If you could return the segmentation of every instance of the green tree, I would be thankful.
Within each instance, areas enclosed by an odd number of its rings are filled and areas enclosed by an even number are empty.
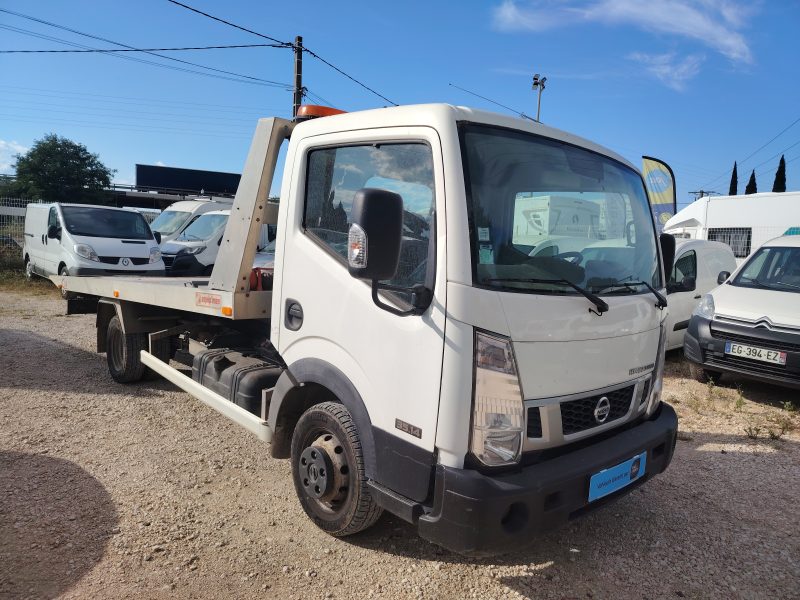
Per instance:
[[[737,167],[737,163],[735,160],[733,168],[729,188],[729,195],[734,196],[738,194],[738,180]]]
[[[782,154],[776,173],[772,190],[772,192],[779,192],[781,193],[786,191],[786,164],[784,156]]]
[[[36,142],[26,154],[16,156],[16,179],[15,186],[22,195],[47,201],[56,202],[68,201],[73,202],[97,201],[105,196],[104,189],[108,187],[115,172],[104,165],[96,154],[90,153],[85,146],[54,134],[49,134]]]
[[[757,193],[757,187],[755,173],[753,169],[745,190],[745,194],[748,195]]]

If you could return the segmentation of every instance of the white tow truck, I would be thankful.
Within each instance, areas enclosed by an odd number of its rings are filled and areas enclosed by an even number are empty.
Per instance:
[[[674,409],[661,401],[666,316],[665,279],[674,258],[674,238],[657,234],[641,174],[623,158],[591,142],[541,124],[468,108],[437,104],[388,108],[345,114],[322,107],[302,107],[295,122],[271,117],[259,121],[211,277],[181,278],[90,277],[53,279],[80,298],[71,300],[67,310],[96,312],[97,352],[105,352],[111,376],[120,383],[136,382],[150,369],[270,444],[273,457],[290,459],[296,493],[305,512],[324,532],[341,537],[372,526],[384,509],[414,524],[422,537],[463,554],[506,552],[531,542],[538,533],[612,500],[663,471],[671,461],[678,427]],[[514,240],[516,202],[530,203],[530,196],[580,200],[596,206],[583,212],[604,215],[580,233],[584,248],[571,244],[567,252],[534,255],[524,239]],[[251,276],[257,244],[263,224],[277,225],[273,277]],[[280,148],[288,142],[279,204],[267,202]]]

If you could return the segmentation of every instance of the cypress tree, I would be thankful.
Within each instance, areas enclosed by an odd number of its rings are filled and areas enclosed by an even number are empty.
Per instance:
[[[773,186],[772,192],[777,192],[781,193],[786,191],[786,165],[784,156],[782,155],[777,169]]]
[[[753,169],[745,190],[745,194],[748,195],[757,193],[757,187],[755,173]]]
[[[738,194],[738,183],[737,164],[735,160],[734,164],[731,177],[728,196],[734,196]]]

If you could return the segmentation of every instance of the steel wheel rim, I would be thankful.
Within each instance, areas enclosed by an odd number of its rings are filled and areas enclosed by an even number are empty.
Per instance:
[[[122,347],[121,338],[122,337],[120,332],[114,329],[111,329],[109,337],[108,351],[114,371],[122,371],[122,367],[124,350]]]
[[[350,471],[351,466],[347,459],[347,453],[344,446],[335,434],[324,429],[317,429],[310,432],[304,441],[304,449],[295,466],[298,470],[300,487],[312,510],[325,520],[332,520],[342,515],[347,509],[347,503],[352,489]],[[315,462],[317,467],[321,464],[326,464],[326,472],[324,476],[328,483],[328,488],[320,493],[313,489],[316,482],[309,476],[308,469],[313,465],[307,460],[312,450],[318,452],[324,453],[320,461]],[[303,464],[304,457],[308,464]]]

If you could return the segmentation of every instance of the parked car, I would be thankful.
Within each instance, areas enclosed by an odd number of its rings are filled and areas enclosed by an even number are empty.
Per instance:
[[[717,286],[720,273],[724,272],[729,273],[734,272],[737,266],[735,255],[728,245],[718,242],[699,240],[676,240],[676,258],[670,278],[667,284],[669,311],[665,324],[667,335],[666,350],[680,348],[684,342],[684,335],[689,324],[692,313],[703,296]]]
[[[208,212],[229,209],[232,203],[232,199],[211,197],[213,198],[200,198],[175,202],[157,216],[151,224],[152,231],[158,231],[161,236],[161,244],[175,240],[200,216]]]
[[[198,217],[173,241],[162,243],[161,249],[168,275],[181,276],[210,275],[213,268],[226,225],[230,214],[230,210],[218,210],[204,213]]]
[[[35,275],[46,277],[54,275],[164,275],[164,266],[156,238],[142,215],[134,210],[90,205],[53,203],[55,204],[28,204],[25,217],[23,255],[26,274],[29,278]]]
[[[686,357],[693,365],[698,378],[716,380],[722,373],[737,373],[753,379],[800,389],[800,236],[784,236],[767,242],[759,249],[723,284],[704,296],[692,317],[685,336],[684,351]]]

